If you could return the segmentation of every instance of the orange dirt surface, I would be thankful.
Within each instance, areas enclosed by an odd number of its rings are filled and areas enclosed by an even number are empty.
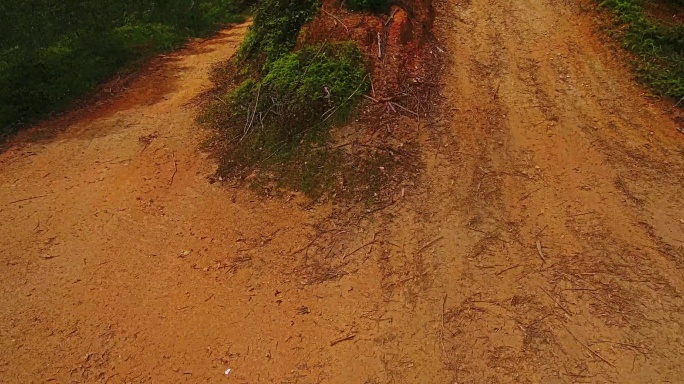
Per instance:
[[[681,382],[684,370],[684,137],[665,103],[649,100],[597,30],[594,16],[580,0],[457,0],[437,4],[436,36],[450,62],[443,75],[441,113],[416,128],[423,172],[394,203],[348,224],[334,217],[339,208],[334,202],[313,204],[297,194],[269,200],[242,189],[230,189],[207,181],[217,165],[199,148],[208,134],[195,124],[197,96],[211,88],[210,68],[233,55],[248,26],[243,24],[167,57],[133,82],[122,96],[49,137],[21,136],[0,158],[0,383],[506,383]]]

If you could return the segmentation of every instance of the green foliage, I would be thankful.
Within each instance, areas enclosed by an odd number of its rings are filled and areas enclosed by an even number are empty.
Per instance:
[[[254,22],[241,50],[242,57],[251,58],[258,55],[263,56],[267,65],[293,49],[296,43],[299,32],[302,26],[313,18],[319,11],[321,7],[321,0],[261,0],[254,10]]]
[[[652,87],[657,93],[674,98],[678,100],[684,98],[684,26],[678,26],[662,25],[648,17],[644,12],[642,0],[605,0],[600,5],[607,7],[613,11],[619,24],[626,26],[620,33],[624,46],[636,55],[637,59],[635,65],[638,77]],[[684,5],[682,0],[670,0],[672,4]]]
[[[190,36],[205,35],[214,31],[222,24],[237,20],[244,3],[232,0],[169,0],[162,2],[151,0],[138,0],[134,2],[96,0],[68,1],[45,0],[0,1],[0,136],[8,134],[21,126],[54,111],[65,107],[121,68],[134,61],[177,46]]]
[[[228,177],[243,178],[260,169],[281,176],[285,173],[289,176],[281,178],[281,185],[301,189],[310,194],[316,195],[322,185],[332,182],[330,169],[336,158],[318,148],[328,137],[328,130],[331,126],[345,122],[354,107],[370,87],[360,50],[354,43],[336,43],[304,48],[299,51],[286,54],[272,63],[261,80],[248,79],[227,95],[205,117],[222,130],[228,138],[228,148],[220,166],[220,172]]]
[[[378,12],[380,12],[388,10],[391,4],[391,0],[346,0],[347,7],[353,10],[368,10]]]

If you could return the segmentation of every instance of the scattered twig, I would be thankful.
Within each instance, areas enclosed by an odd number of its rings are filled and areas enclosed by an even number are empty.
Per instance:
[[[377,33],[378,45],[378,58],[381,59],[382,59],[382,45],[381,36],[380,32]]]
[[[528,193],[520,198],[519,201],[522,201],[528,198],[533,194],[544,188],[545,187],[541,187],[539,188],[538,188],[533,191]]]
[[[411,110],[395,102],[389,102],[389,104],[400,108],[401,109],[406,111],[418,117],[420,117],[420,115],[418,113]]]
[[[342,342],[347,341],[354,339],[356,335],[354,334],[349,334],[349,335],[343,338],[338,339],[331,342],[330,341],[330,345],[331,347]]]
[[[407,108],[393,101],[398,98],[405,95],[401,95],[381,98],[372,97],[367,95],[364,95],[365,98],[377,103],[381,103],[386,102],[389,108],[393,109],[396,112],[394,109],[395,106],[416,116],[419,117],[421,116],[418,113]]]
[[[548,225],[547,225],[535,235],[535,238],[539,237],[548,227]]]
[[[331,13],[324,9],[323,8],[323,12],[330,16],[330,17],[334,18],[336,22],[338,22],[344,27],[347,32],[349,32],[349,28],[337,17]]]
[[[572,313],[567,309],[559,302],[547,291],[544,288],[540,287],[540,288],[555,304],[570,316],[572,316]]]
[[[542,248],[541,242],[538,240],[537,239],[536,244],[537,250],[539,255],[543,262],[542,265],[546,262],[546,259],[543,253]]]
[[[522,266],[520,264],[516,264],[516,265],[509,267],[496,273],[497,276],[499,276],[504,273],[508,271]]]
[[[425,250],[444,238],[445,237],[441,236],[431,241],[424,246],[419,249],[417,253],[417,254],[421,254]]]
[[[683,97],[675,104],[674,108],[678,107],[684,100],[684,97]]]
[[[244,130],[243,135],[238,142],[242,142],[248,135],[254,122],[258,108],[260,97],[261,84],[260,84],[257,90],[257,95],[254,107],[254,109],[251,114],[251,117],[248,112],[248,120]]]
[[[341,105],[345,104],[355,96],[361,88],[363,84],[369,76],[370,75],[366,74],[353,93],[349,95],[349,96]],[[319,124],[319,125],[324,123],[331,117],[332,117],[339,108],[339,106],[335,108],[328,115],[328,116],[323,119]]]
[[[561,324],[566,330],[575,340],[579,344],[590,352],[590,354],[609,365],[614,368],[615,368],[614,364],[610,362],[604,358],[596,352],[580,341],[569,329],[563,322],[560,322]]]
[[[173,159],[174,163],[174,171],[170,179],[169,183],[169,187],[172,186],[176,175],[178,171],[178,166],[177,168],[178,162],[175,156],[175,152],[172,152]]]
[[[464,227],[466,228],[473,231],[481,233],[485,235],[489,235],[490,234],[486,232],[478,229],[469,227]]]
[[[342,260],[344,260],[348,257],[354,254],[362,249],[374,244],[377,242],[376,239],[376,235],[374,235],[373,240],[367,243],[366,243],[352,251],[346,254],[342,257]]]
[[[586,212],[575,214],[569,215],[569,217],[574,217],[586,215],[594,213],[594,211],[588,211],[590,212]]]
[[[371,214],[385,209],[397,203],[395,202],[397,201],[391,201],[391,202],[387,204],[377,208],[369,210],[366,210],[366,214]]]
[[[333,230],[328,230],[322,231],[316,234],[316,235],[306,246],[295,251],[290,254],[290,256],[293,256],[304,251],[308,252],[309,249],[317,242],[319,238],[325,234],[330,233],[335,231],[335,229],[331,229]]]
[[[441,341],[442,352],[444,356],[447,360],[447,362],[449,365],[451,364],[449,356],[446,352],[445,344],[444,340],[445,330],[445,315],[447,299],[448,297],[446,292],[444,296],[442,303],[441,322],[441,333],[440,337]]]
[[[18,203],[32,200],[45,197],[49,195],[47,194],[43,194],[45,195],[42,195],[26,198],[10,202],[10,203],[7,204],[10,205]]]
[[[219,101],[225,105],[228,106],[227,102],[218,96],[216,94],[214,97]]]
[[[628,348],[630,348],[640,353],[644,356],[646,357],[647,356],[646,352],[649,350],[647,348],[638,346],[636,345],[618,342],[616,342],[605,340],[597,340],[590,343],[591,344],[607,343]]]
[[[397,95],[388,97],[383,97],[377,98],[379,97],[373,97],[366,95],[364,95],[364,97],[377,103],[387,102],[391,102],[399,98],[404,97],[407,95],[405,94],[399,94],[401,95]]]
[[[387,26],[392,22],[395,16],[398,12],[400,9],[401,8],[396,8],[389,17],[385,24]]]

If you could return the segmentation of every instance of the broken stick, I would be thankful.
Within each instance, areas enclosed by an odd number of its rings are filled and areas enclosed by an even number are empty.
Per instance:
[[[331,347],[342,342],[347,341],[354,339],[356,335],[355,334],[351,334],[343,338],[332,341],[330,344]]]

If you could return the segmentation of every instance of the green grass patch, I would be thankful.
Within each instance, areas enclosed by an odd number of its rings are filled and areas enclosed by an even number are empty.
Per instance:
[[[260,0],[254,9],[254,22],[241,48],[240,54],[243,59],[249,59],[255,62],[260,62],[266,66],[275,61],[282,56],[290,52],[295,46],[300,30],[304,24],[311,20],[321,10],[322,0]]]
[[[648,84],[658,95],[671,97],[677,101],[684,99],[684,26],[678,25],[664,25],[646,15],[643,0],[607,0],[600,3],[601,5],[613,11],[617,22],[621,28],[616,29],[616,35],[622,40],[623,46],[633,53],[636,57],[634,64],[638,78]],[[671,4],[684,5],[680,0],[670,0]]]
[[[370,85],[360,50],[354,43],[333,43],[306,47],[298,51],[285,54],[269,65],[262,77],[245,79],[233,90],[226,94],[207,111],[203,119],[220,130],[226,146],[220,165],[219,174],[234,179],[244,179],[250,177],[259,185],[271,180],[278,187],[301,190],[314,197],[320,196],[335,180],[334,169],[341,159],[341,153],[329,150],[326,145],[330,138],[329,128],[346,122]]]
[[[135,2],[90,0],[75,2],[48,0],[26,0],[0,4],[0,14],[8,19],[0,23],[0,139],[52,112],[65,108],[105,79],[143,59],[159,52],[176,48],[190,37],[208,35],[227,23],[241,20],[240,12],[250,3],[240,0],[171,0],[163,2],[140,0]]]

